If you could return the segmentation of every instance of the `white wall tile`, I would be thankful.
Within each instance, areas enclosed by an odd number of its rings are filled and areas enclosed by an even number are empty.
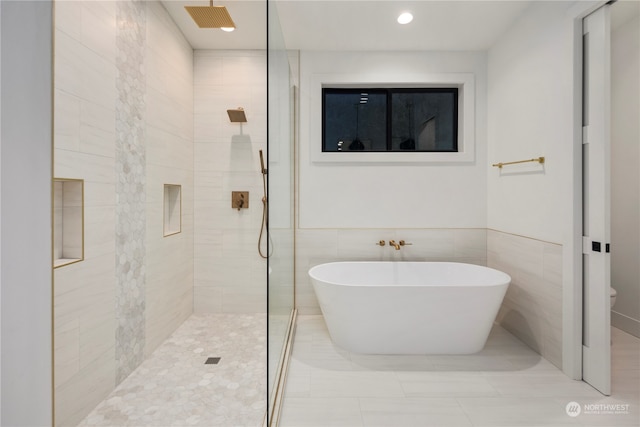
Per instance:
[[[395,229],[378,228],[380,229],[297,229],[296,234],[296,306],[300,314],[319,314],[320,310],[308,274],[310,268],[321,263],[339,261],[444,261],[465,262],[486,266],[487,234],[486,229]],[[387,244],[392,239],[398,241],[403,240],[413,244],[402,247],[398,252]],[[380,240],[385,240],[385,246],[381,247],[375,244]]]
[[[222,313],[222,290],[221,288],[206,286],[200,286],[197,282],[194,288],[194,313]]]
[[[79,322],[77,318],[56,326],[54,338],[56,359],[55,357],[55,373],[58,383],[63,383],[67,381],[80,370],[80,343]]]
[[[116,17],[115,2],[105,1],[90,1],[86,2],[82,2],[81,36],[81,40],[84,45],[89,47],[100,56],[104,57],[107,61],[111,61],[116,56]]]
[[[55,112],[54,119],[54,124],[56,147],[62,149],[78,151],[80,142],[80,119],[81,99],[75,96],[71,95],[64,91],[56,90],[54,98],[54,108]]]
[[[115,235],[116,175],[115,164],[117,79],[122,77],[116,73],[116,15],[118,3],[109,1],[60,2],[56,6],[55,119],[55,175],[66,178],[81,178],[85,180],[85,261],[54,270],[56,333],[62,343],[71,338],[70,332],[75,330],[77,357],[67,357],[56,378],[56,425],[74,425],[115,386]],[[145,2],[147,34],[146,47],[147,109],[142,117],[146,122],[147,187],[149,195],[146,205],[149,237],[145,264],[148,283],[146,289],[147,354],[173,331],[193,310],[193,99],[193,51],[159,2]],[[162,192],[157,196],[152,188],[163,188],[164,183],[182,184],[183,232],[170,239],[162,239]],[[160,236],[153,235],[159,222]]]
[[[115,163],[113,158],[92,155],[73,151],[57,149],[56,147],[55,152],[55,175],[59,177],[84,179],[86,183],[105,183],[112,184],[114,180]]]
[[[562,367],[562,246],[555,244],[492,230],[488,230],[487,242],[488,266],[504,271],[511,276],[512,280],[497,318],[498,323],[530,346],[557,367]]]
[[[197,289],[194,293],[194,306],[197,312],[264,312],[266,308],[266,263],[258,256],[257,245],[262,217],[262,183],[259,167],[258,150],[266,148],[266,93],[254,88],[266,84],[266,56],[264,51],[194,51],[194,181],[195,185],[194,198],[195,253],[194,272]],[[238,211],[231,207],[231,191],[249,191],[249,208]],[[226,110],[242,106],[246,111],[248,123],[230,123]]]
[[[146,90],[146,212],[147,220],[146,271],[145,356],[149,354],[181,324],[193,311],[194,261],[194,235],[193,196],[194,192],[193,157],[193,51],[173,22],[162,5],[157,2],[149,2],[147,9],[147,24],[145,60],[147,85]],[[180,233],[164,237],[164,206],[165,184],[180,185],[180,216],[173,219],[182,225]]]

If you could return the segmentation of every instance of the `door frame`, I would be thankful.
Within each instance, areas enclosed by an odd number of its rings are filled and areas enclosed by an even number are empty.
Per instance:
[[[569,280],[569,286],[563,286],[563,372],[571,378],[577,380],[582,380],[582,373],[583,291],[583,194],[583,169],[582,165],[583,157],[583,125],[583,19],[590,14],[610,1],[604,0],[578,1],[568,10],[568,17],[572,20],[573,52],[573,125],[572,158],[573,177],[571,222],[572,227],[570,240],[565,254],[570,257],[569,262],[565,262],[563,273]]]
[[[610,255],[609,251],[610,235],[610,66],[610,6],[605,5],[592,13],[584,19],[584,34],[589,36],[588,55],[585,59],[585,69],[589,78],[585,85],[585,92],[590,94],[584,108],[587,113],[588,124],[584,128],[584,153],[589,155],[583,159],[583,198],[585,217],[583,259],[584,271],[590,272],[583,279],[583,379],[603,394],[610,395],[611,391],[610,305],[609,300],[610,276]]]

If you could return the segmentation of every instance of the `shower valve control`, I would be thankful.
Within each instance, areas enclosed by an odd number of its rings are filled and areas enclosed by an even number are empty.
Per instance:
[[[240,209],[245,209],[249,207],[249,191],[232,191],[232,207],[240,211]]]

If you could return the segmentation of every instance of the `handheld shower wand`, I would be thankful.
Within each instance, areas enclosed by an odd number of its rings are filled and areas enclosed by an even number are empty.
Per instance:
[[[267,258],[271,255],[270,252],[270,237],[268,234],[268,204],[267,193],[266,180],[267,170],[265,167],[264,162],[263,151],[259,150],[260,161],[262,178],[263,182],[263,196],[262,201],[263,205],[262,220],[260,232],[258,242],[258,249],[259,253],[262,258]],[[265,231],[267,232],[267,252],[265,256],[262,251],[262,238]]]
[[[261,172],[263,175],[263,176],[267,174],[267,170],[264,165],[263,151],[261,150],[259,150],[260,161],[261,167]]]

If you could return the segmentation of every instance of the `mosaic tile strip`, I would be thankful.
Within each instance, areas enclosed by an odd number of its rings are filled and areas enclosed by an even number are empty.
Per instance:
[[[145,146],[145,103],[146,81],[144,68],[146,35],[146,6],[144,0],[117,1],[116,62],[117,73],[116,84],[117,97],[116,105],[116,269],[116,385],[125,379],[144,359],[145,329],[145,241],[146,223],[145,200],[146,163]]]

